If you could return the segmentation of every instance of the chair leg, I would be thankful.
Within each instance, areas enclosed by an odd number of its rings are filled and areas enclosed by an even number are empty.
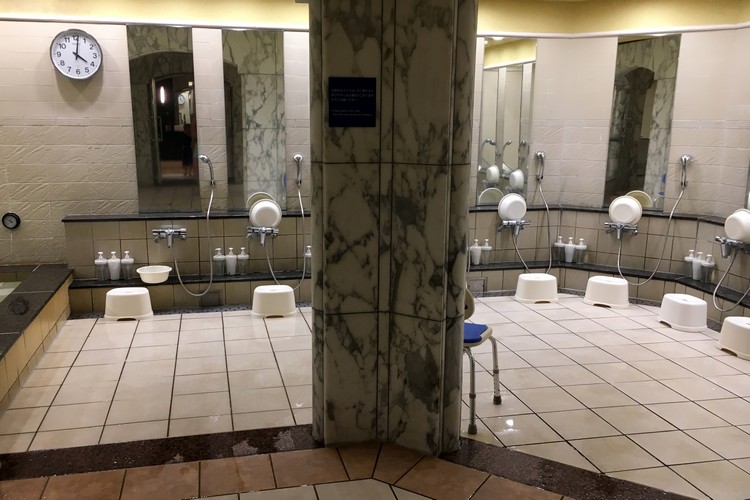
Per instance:
[[[475,421],[475,402],[476,398],[475,385],[475,362],[472,354],[470,348],[464,348],[464,352],[468,355],[470,363],[470,388],[469,392],[470,420],[468,429],[468,433],[472,435],[477,434],[477,427]]]
[[[493,359],[493,372],[494,392],[493,403],[496,405],[502,404],[502,400],[500,392],[499,375],[499,371],[496,339],[490,335],[490,339],[492,347]]]

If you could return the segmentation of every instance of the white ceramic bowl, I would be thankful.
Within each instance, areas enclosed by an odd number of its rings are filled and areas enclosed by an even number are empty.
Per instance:
[[[171,267],[162,265],[152,265],[138,268],[137,271],[139,273],[141,280],[145,283],[161,283],[167,280],[169,273],[172,269]]]
[[[649,194],[641,190],[634,190],[625,194],[634,198],[641,204],[642,208],[653,208],[653,200]]]
[[[523,189],[524,185],[524,175],[520,168],[512,171],[509,175],[509,186],[514,189],[519,189],[517,190]]]
[[[249,216],[251,226],[273,228],[277,227],[281,220],[282,214],[280,207],[274,200],[263,199],[254,203],[250,209]]]
[[[495,184],[499,182],[500,178],[500,169],[495,165],[491,165],[493,166],[488,167],[485,175],[485,178],[488,183]]]
[[[490,187],[481,192],[478,199],[478,204],[483,205],[497,205],[503,197],[503,192],[499,189],[494,187]]]
[[[517,220],[522,219],[526,212],[526,203],[524,199],[520,194],[514,193],[510,193],[503,196],[503,197],[498,205],[498,212],[502,220]]]
[[[750,210],[742,208],[732,213],[726,220],[724,226],[726,234],[729,238],[746,242],[750,242]]]
[[[642,207],[638,200],[630,196],[625,195],[619,197],[612,201],[609,207],[609,214],[612,221],[617,223],[628,224],[635,224],[640,220],[642,213]]]

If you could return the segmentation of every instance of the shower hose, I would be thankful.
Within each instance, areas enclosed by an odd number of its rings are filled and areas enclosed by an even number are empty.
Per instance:
[[[301,191],[298,185],[297,192],[301,214],[302,226],[302,234],[303,238],[302,247],[304,251],[305,246],[304,211],[301,194]],[[269,270],[274,281],[277,285],[281,285],[280,284],[273,270],[268,251],[268,247],[264,245],[265,252]],[[305,279],[307,259],[303,257],[303,265],[302,274],[299,281],[295,287],[293,287],[293,290],[297,290],[301,286]]]
[[[747,296],[750,292],[750,284],[748,288],[739,300],[730,307],[726,309],[723,309],[718,306],[717,299],[717,292],[722,283],[728,275],[731,268],[736,258],[738,252],[734,252],[731,260],[729,265],[714,289],[712,294],[713,304],[716,309],[720,312],[728,312],[737,307]]]
[[[182,280],[179,269],[175,253],[174,244],[172,247],[172,255],[176,273],[179,282],[185,292],[194,297],[202,297],[210,290],[213,280],[213,267],[210,258],[211,241],[210,236],[210,215],[214,194],[214,188],[212,184],[208,207],[206,214],[206,225],[207,243],[209,251],[209,267],[210,277],[208,286],[204,291],[197,293],[191,292],[185,285]]]

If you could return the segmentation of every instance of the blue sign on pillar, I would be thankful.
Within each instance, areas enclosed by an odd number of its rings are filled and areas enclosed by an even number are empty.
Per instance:
[[[329,77],[328,86],[328,121],[330,127],[376,127],[376,77]]]

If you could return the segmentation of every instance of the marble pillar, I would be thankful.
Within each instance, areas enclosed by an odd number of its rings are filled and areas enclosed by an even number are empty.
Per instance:
[[[461,406],[461,358],[469,196],[471,126],[475,51],[477,2],[454,0],[312,0],[310,4],[312,213],[313,225],[313,436],[328,445],[373,440],[387,441],[434,455],[458,448]],[[333,127],[329,126],[329,77],[374,77],[376,101],[375,127]]]

